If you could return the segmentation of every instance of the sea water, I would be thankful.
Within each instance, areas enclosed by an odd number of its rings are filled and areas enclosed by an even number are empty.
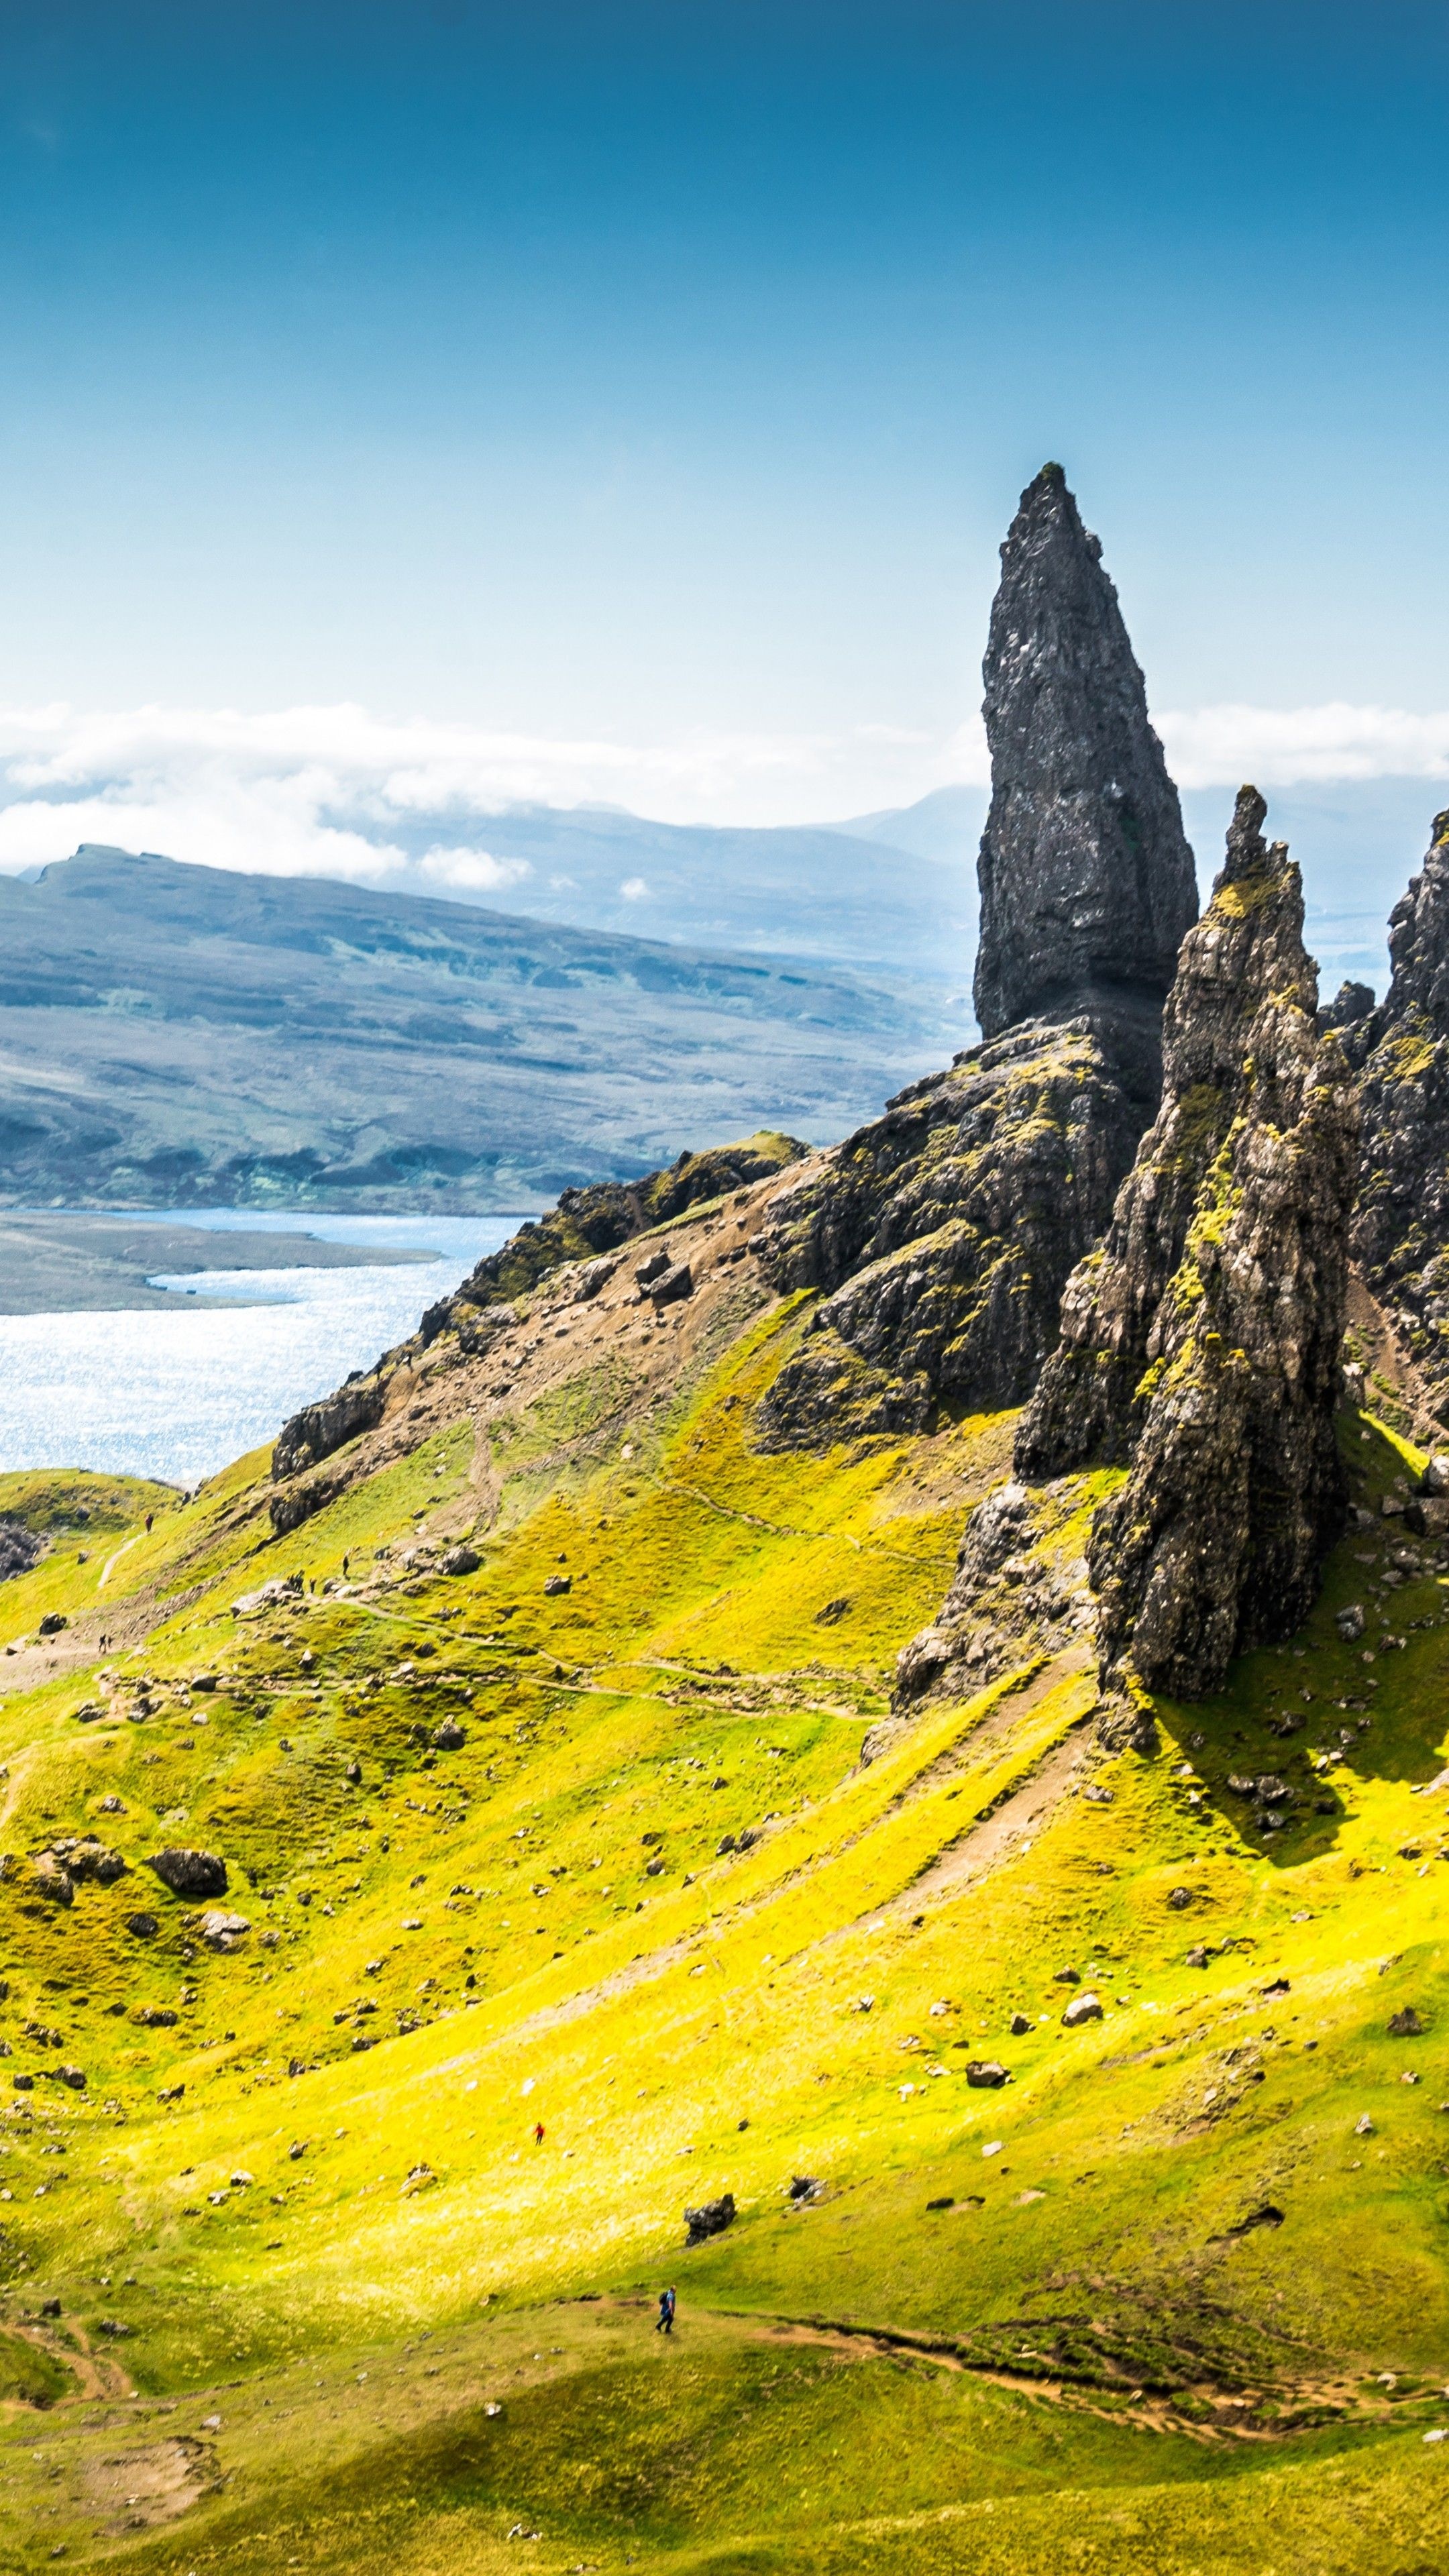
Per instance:
[[[151,1220],[223,1231],[284,1231],[332,1242],[426,1251],[428,1261],[328,1268],[157,1275],[152,1284],[173,1292],[176,1308],[0,1317],[0,1468],[75,1467],[148,1476],[187,1488],[272,1438],[291,1413],[328,1392],[414,1330],[425,1308],[460,1283],[478,1260],[517,1231],[517,1216],[467,1218],[286,1215],[231,1210],[146,1212]],[[243,1300],[225,1307],[198,1303],[200,1297]]]

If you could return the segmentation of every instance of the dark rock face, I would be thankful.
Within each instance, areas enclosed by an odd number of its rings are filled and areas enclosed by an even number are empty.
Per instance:
[[[776,1290],[824,1290],[800,1346],[759,1409],[759,1432],[768,1449],[923,1428],[939,1399],[989,1410],[1021,1402],[1055,1342],[1061,1285],[1106,1224],[1115,1192],[1159,1100],[1161,1002],[1196,906],[1192,857],[1113,589],[1058,468],[1048,466],[1026,492],[1007,540],[984,671],[994,793],[981,853],[982,927],[975,996],[986,1042],[904,1093],[775,1204],[760,1260]]]
[[[1418,1369],[1437,1415],[1449,1407],[1449,817],[1449,811],[1437,814],[1424,866],[1390,916],[1391,985],[1381,1008],[1351,1032],[1355,1057],[1362,1064],[1363,1150],[1358,1203],[1352,1230],[1352,1251]]]
[[[1359,1027],[1374,1010],[1375,999],[1373,988],[1359,981],[1345,979],[1332,1003],[1323,1007],[1318,1014],[1319,1030],[1333,1029],[1343,1031]]]
[[[1341,1524],[1344,1482],[1333,1433],[1359,1127],[1351,1074],[1335,1038],[1316,1033],[1316,973],[1302,946],[1302,883],[1283,846],[1262,841],[1263,799],[1242,790],[1209,911],[1187,939],[1164,1021],[1164,1103],[1120,1195],[1106,1242],[1074,1272],[1062,1299],[1062,1337],[1021,1426],[1015,1455],[1022,1476],[1047,1478],[1096,1459],[1126,1462],[1128,1480],[1096,1513],[1086,1558],[1099,1605],[1103,1671],[1126,1659],[1146,1686],[1191,1698],[1219,1685],[1235,1652],[1293,1632],[1313,1602],[1319,1563]]]
[[[380,1420],[385,1403],[386,1381],[374,1375],[351,1380],[333,1395],[304,1409],[286,1423],[274,1446],[271,1474],[278,1481],[322,1460]]]
[[[722,2232],[733,2223],[736,2213],[736,2206],[733,2194],[726,2192],[718,2199],[696,2208],[686,2208],[684,2215],[688,2232],[687,2243],[693,2245]]]
[[[190,1898],[214,1898],[227,1893],[228,1879],[225,1864],[219,1857],[199,1849],[182,1847],[168,1847],[147,1859],[146,1864],[175,1895]]]
[[[980,852],[981,934],[975,980],[977,1018],[988,1039],[1030,1014],[1065,1015],[1084,1000],[1125,987],[1160,1001],[1172,982],[1181,940],[1198,914],[1193,860],[1113,585],[1101,566],[1101,542],[1085,530],[1059,465],[1047,465],[1026,489],[1006,540],[984,667],[984,715],[992,758],[993,796]]]
[[[762,1445],[773,1450],[924,1427],[941,1397],[989,1410],[1017,1403],[1028,1393],[1054,1340],[1061,1283],[1102,1229],[1156,1095],[1156,1029],[1135,1022],[1135,1049],[1122,1045],[1122,1031],[1085,1014],[1062,1027],[1034,1023],[959,1057],[953,1067],[896,1097],[883,1118],[846,1141],[825,1166],[776,1198],[759,1258],[775,1290],[824,1289],[799,1348],[762,1401],[757,1418]]]
[[[0,1581],[31,1570],[40,1559],[44,1546],[44,1541],[16,1521],[0,1521]]]

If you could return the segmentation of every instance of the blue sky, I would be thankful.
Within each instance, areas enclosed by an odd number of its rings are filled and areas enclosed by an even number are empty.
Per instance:
[[[678,818],[792,819],[894,803],[978,769],[979,660],[999,541],[1021,485],[1047,455],[1060,456],[1107,553],[1175,762],[1189,784],[1258,770],[1323,779],[1449,772],[1449,490],[1443,421],[1449,17],[1443,7],[933,0],[512,0],[245,0],[19,0],[0,16],[0,489],[4,489],[0,749],[21,807],[0,866],[44,856],[50,802],[117,803],[122,838],[228,859],[279,814],[257,864],[313,864],[285,820],[276,720],[343,804],[395,760],[438,804],[441,846],[507,795],[604,796]],[[294,711],[346,707],[367,758],[349,771],[339,717],[308,729]]]

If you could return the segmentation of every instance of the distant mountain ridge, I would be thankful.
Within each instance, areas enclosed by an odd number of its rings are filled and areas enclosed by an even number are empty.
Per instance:
[[[962,1028],[941,988],[914,990],[899,976],[670,945],[427,897],[381,893],[325,880],[244,875],[89,845],[33,882],[0,878],[0,1203],[389,1207],[528,1208],[579,1179],[631,1178],[679,1152],[760,1126],[817,1138],[843,1132]]]

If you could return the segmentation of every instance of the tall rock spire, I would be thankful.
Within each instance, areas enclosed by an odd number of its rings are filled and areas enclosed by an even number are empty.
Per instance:
[[[1081,1004],[1137,993],[1157,1007],[1172,982],[1181,941],[1198,914],[1193,859],[1113,584],[1102,568],[1100,540],[1085,530],[1060,466],[1048,463],[1025,490],[1004,546],[984,665],[984,715],[992,759],[993,795],[980,851],[981,929],[974,990],[977,1015],[986,1039],[1028,1016],[1064,1017]]]

